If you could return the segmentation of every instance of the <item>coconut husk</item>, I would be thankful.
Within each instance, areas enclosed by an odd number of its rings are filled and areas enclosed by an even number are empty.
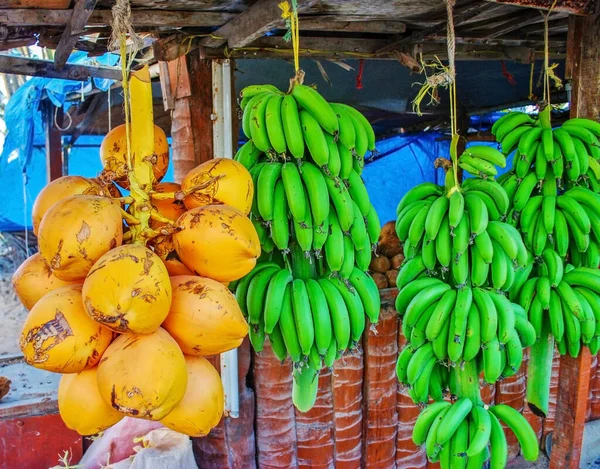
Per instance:
[[[399,270],[401,265],[404,261],[404,254],[400,253],[391,258],[391,269],[394,269]]]
[[[372,276],[379,290],[384,289],[389,287],[389,285],[387,277],[385,274],[377,272],[373,272]]]
[[[394,269],[393,269],[386,272],[386,276],[389,284],[391,286],[395,286],[396,284],[396,279],[398,275],[398,270]]]
[[[396,234],[394,221],[390,221],[383,225],[379,238],[378,243],[378,253],[387,257],[391,258],[400,253],[402,253],[402,249],[399,238]]]
[[[390,260],[386,256],[380,255],[373,257],[369,266],[369,270],[372,272],[384,273],[391,269],[391,265]]]

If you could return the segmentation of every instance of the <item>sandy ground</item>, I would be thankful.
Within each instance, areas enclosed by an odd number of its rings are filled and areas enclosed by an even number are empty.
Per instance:
[[[0,329],[0,357],[20,353],[18,343],[18,339],[23,322],[27,314],[27,310],[23,307],[13,292],[9,275],[0,275],[0,318],[2,325]]]

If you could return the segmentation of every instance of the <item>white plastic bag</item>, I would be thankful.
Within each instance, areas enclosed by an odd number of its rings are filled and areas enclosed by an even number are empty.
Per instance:
[[[88,469],[197,469],[193,454],[191,442],[188,436],[173,431],[164,427],[158,422],[125,417],[119,422],[107,430],[97,439],[90,446],[78,464],[77,468]]]
[[[136,454],[127,459],[117,463],[107,466],[106,469],[198,469],[193,455],[192,446],[192,442],[188,436],[176,432],[167,428],[159,428],[148,433],[142,440],[139,446],[135,447]]]

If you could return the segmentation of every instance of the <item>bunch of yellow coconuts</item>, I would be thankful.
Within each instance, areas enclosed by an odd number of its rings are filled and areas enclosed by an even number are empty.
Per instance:
[[[167,427],[192,436],[203,436],[220,421],[224,406],[223,389],[218,373],[204,357],[224,352],[239,346],[249,329],[234,296],[229,291],[226,283],[241,278],[253,268],[260,253],[260,242],[248,215],[254,191],[251,176],[242,165],[230,159],[213,159],[191,170],[181,184],[161,183],[169,163],[168,143],[162,129],[154,127],[153,183],[142,192],[131,184],[126,163],[126,130],[124,125],[113,129],[104,140],[100,152],[105,171],[96,179],[65,175],[43,188],[33,206],[33,229],[38,238],[39,252],[28,258],[12,277],[16,293],[29,312],[22,329],[20,346],[28,365],[62,374],[58,395],[59,411],[66,425],[84,435],[96,434],[127,416],[160,421]],[[141,239],[133,213],[151,212]],[[131,196],[123,196],[113,181],[123,189],[131,189]],[[137,212],[128,208],[137,203]]]

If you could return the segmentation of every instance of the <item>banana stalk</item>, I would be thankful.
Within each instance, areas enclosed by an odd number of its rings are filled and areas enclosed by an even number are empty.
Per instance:
[[[467,397],[471,399],[474,405],[483,405],[480,393],[480,382],[476,362],[473,360],[458,365],[450,372],[454,374],[454,379],[449,380],[453,385],[451,391],[453,394],[461,398]]]
[[[531,410],[534,414],[543,418],[547,416],[548,410],[550,386],[550,382],[552,373],[552,366],[554,350],[554,335],[546,333],[531,346],[528,369],[526,399]]]

